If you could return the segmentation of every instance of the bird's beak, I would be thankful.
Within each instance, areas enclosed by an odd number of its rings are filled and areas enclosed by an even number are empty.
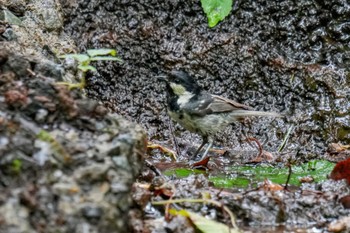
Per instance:
[[[157,76],[154,76],[158,79],[157,80],[161,81],[165,81],[166,83],[167,79],[167,76],[165,75],[161,75]]]

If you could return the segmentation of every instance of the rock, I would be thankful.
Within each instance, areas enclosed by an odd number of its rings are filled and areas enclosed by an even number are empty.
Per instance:
[[[0,206],[0,218],[2,219],[2,223],[0,229],[1,231],[6,232],[17,233],[23,232],[34,233],[36,232],[27,220],[29,216],[29,210],[21,205],[18,198],[17,197],[13,197],[11,198],[7,198],[6,202],[1,205]]]
[[[110,167],[110,164],[103,163],[101,164],[94,163],[94,164],[82,167],[80,169],[76,169],[73,175],[78,182],[84,182],[87,180],[91,181],[93,182],[102,180],[105,178],[107,171]]]
[[[102,217],[103,213],[103,209],[101,207],[92,205],[85,205],[81,210],[82,213],[84,217],[88,219],[89,221],[93,222],[97,221]]]
[[[16,40],[17,39],[17,35],[15,33],[12,28],[6,28],[6,30],[0,35],[3,37],[8,41]]]
[[[49,30],[50,31],[57,30],[61,29],[63,25],[62,18],[57,9],[53,8],[46,8],[48,9],[43,9],[42,14],[43,20],[45,24],[45,28]]]
[[[22,24],[21,20],[10,11],[5,9],[0,11],[0,20],[4,21],[10,24],[11,25],[22,25]]]
[[[340,219],[332,222],[329,224],[328,229],[329,232],[346,232],[350,230],[350,217],[344,217]]]
[[[56,232],[76,232],[87,229],[91,232],[129,232],[127,213],[132,206],[131,188],[142,167],[146,143],[144,133],[141,127],[124,119],[118,115],[109,113],[108,110],[95,101],[87,99],[80,91],[69,91],[66,87],[55,84],[62,74],[55,62],[41,61],[36,58],[15,54],[0,49],[0,72],[4,78],[0,87],[0,128],[2,133],[0,137],[0,158],[1,180],[0,187],[4,199],[0,204],[0,218],[3,222],[0,227],[5,232]],[[30,71],[35,66],[35,72]]]

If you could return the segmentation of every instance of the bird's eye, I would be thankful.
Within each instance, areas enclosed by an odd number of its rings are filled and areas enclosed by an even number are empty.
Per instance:
[[[174,81],[177,85],[178,83],[179,85],[180,81],[179,79],[175,79]]]

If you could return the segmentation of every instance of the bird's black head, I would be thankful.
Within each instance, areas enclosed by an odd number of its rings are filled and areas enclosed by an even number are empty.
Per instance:
[[[199,94],[201,89],[199,85],[196,82],[187,72],[180,70],[173,70],[169,75],[167,81],[167,85],[168,91],[169,91],[178,96],[181,96],[187,94],[195,94],[193,95]]]

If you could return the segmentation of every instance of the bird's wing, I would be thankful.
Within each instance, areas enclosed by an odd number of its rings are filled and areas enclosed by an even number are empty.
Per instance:
[[[230,112],[236,110],[249,110],[253,109],[251,108],[250,107],[225,98],[220,96],[215,95],[211,95],[207,93],[201,95],[197,100],[190,103],[185,107],[187,112],[194,115],[203,116],[207,114],[219,113]]]
[[[229,112],[235,110],[252,110],[252,108],[248,106],[220,96],[214,95],[212,95],[213,100],[212,103],[210,103],[208,107],[213,113],[220,112]]]

